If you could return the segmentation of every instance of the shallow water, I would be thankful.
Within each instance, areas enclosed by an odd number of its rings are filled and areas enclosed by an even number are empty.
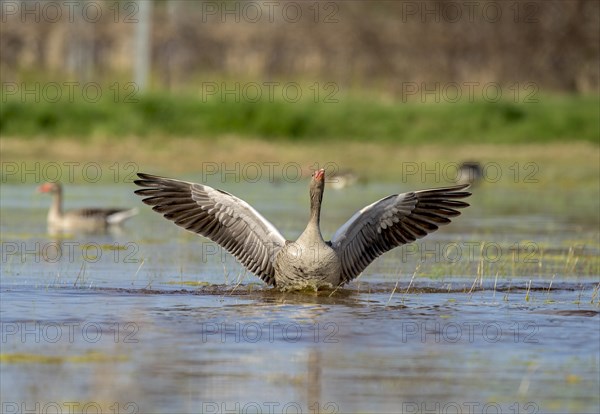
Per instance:
[[[33,185],[2,185],[1,196],[2,261],[0,315],[2,324],[2,353],[1,388],[2,412],[57,412],[146,412],[474,412],[599,412],[600,324],[598,301],[598,224],[573,215],[559,215],[536,201],[541,195],[518,189],[493,191],[483,185],[470,201],[473,205],[454,223],[409,249],[398,249],[377,260],[358,280],[337,291],[281,293],[265,287],[256,277],[243,272],[233,259],[209,242],[181,230],[140,204],[128,185],[73,186],[66,188],[67,207],[79,207],[93,204],[139,206],[141,212],[120,231],[102,235],[47,235],[44,219],[49,199],[35,195]],[[219,186],[246,199],[292,239],[302,231],[307,211],[306,183],[276,185],[257,183],[250,192],[243,184],[227,183]],[[323,210],[323,229],[326,236],[367,202],[404,189],[385,183],[326,192]]]

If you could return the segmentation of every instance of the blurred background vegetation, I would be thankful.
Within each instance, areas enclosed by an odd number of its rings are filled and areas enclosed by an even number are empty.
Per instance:
[[[592,0],[548,1],[478,1],[470,3],[447,1],[354,1],[350,2],[248,1],[210,1],[96,2],[83,0],[70,7],[50,7],[47,1],[5,1],[3,7],[1,38],[3,81],[28,81],[43,76],[47,79],[60,75],[82,81],[126,81],[135,63],[136,33],[146,13],[150,22],[148,34],[153,88],[174,91],[188,91],[203,80],[318,80],[335,82],[341,90],[375,89],[391,98],[400,98],[405,82],[497,82],[503,85],[534,82],[540,90],[579,93],[598,93],[599,29],[600,3]],[[142,3],[151,5],[148,11],[141,7]]]
[[[379,142],[388,149],[396,144],[457,146],[469,144],[534,144],[579,142],[591,144],[595,156],[600,135],[599,118],[600,4],[597,0],[541,1],[325,1],[321,2],[279,1],[76,1],[66,5],[58,1],[3,1],[0,31],[0,78],[2,85],[0,124],[5,159],[36,157],[33,150],[48,140],[76,142],[84,156],[104,141],[144,140],[153,151],[166,139],[182,139],[212,154],[205,144],[220,145],[215,138],[234,140],[229,157],[235,157],[259,140],[283,148],[281,143],[322,143],[326,141]],[[37,146],[14,143],[21,139],[42,140]],[[265,151],[272,156],[278,156],[278,151]]]

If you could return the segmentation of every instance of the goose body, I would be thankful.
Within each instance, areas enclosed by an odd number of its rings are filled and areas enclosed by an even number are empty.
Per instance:
[[[56,181],[52,183],[45,183],[38,188],[38,192],[47,193],[51,194],[53,198],[51,206],[48,212],[47,223],[50,230],[55,231],[68,231],[101,232],[107,230],[109,227],[121,225],[127,219],[137,214],[137,209],[109,208],[85,208],[63,211],[63,194],[62,185]]]
[[[208,238],[220,245],[237,258],[241,264],[268,284],[286,289],[332,287],[343,285],[355,278],[377,257],[394,248],[413,241],[437,230],[439,226],[450,223],[450,218],[461,214],[457,209],[467,207],[467,203],[458,200],[470,196],[466,185],[418,191],[388,196],[358,211],[336,232],[331,241],[324,241],[320,229],[320,213],[325,184],[325,170],[318,170],[313,175],[310,185],[310,217],[306,228],[296,241],[286,240],[275,227],[247,203],[231,194],[205,185],[139,173],[135,184],[143,188],[134,193],[144,197],[143,202],[180,227]]]

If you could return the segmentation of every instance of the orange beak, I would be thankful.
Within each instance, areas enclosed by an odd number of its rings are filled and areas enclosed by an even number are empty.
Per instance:
[[[37,192],[39,193],[43,193],[50,192],[51,190],[51,184],[49,183],[44,183],[37,188]]]
[[[325,171],[324,169],[320,169],[315,172],[315,180],[319,181],[320,180],[324,180],[324,175]]]

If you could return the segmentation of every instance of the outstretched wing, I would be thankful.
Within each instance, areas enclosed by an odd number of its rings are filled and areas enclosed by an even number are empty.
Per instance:
[[[275,285],[273,262],[275,255],[285,243],[285,240],[276,228],[246,202],[226,192],[204,185],[171,179],[147,174],[139,173],[140,180],[136,180],[135,184],[144,188],[134,192],[139,195],[148,197],[143,199],[144,203],[153,206],[153,210],[160,213],[180,227],[208,238],[221,246],[229,252],[251,272],[255,274],[268,284]]]
[[[331,241],[333,249],[338,253],[342,263],[342,270],[341,281],[345,283],[355,278],[377,257],[394,248],[413,241],[437,230],[439,226],[450,223],[450,218],[461,214],[455,209],[469,206],[469,204],[457,200],[471,196],[470,192],[464,191],[469,185],[462,185],[451,187],[418,191],[388,196],[364,208],[356,213],[336,232]]]

